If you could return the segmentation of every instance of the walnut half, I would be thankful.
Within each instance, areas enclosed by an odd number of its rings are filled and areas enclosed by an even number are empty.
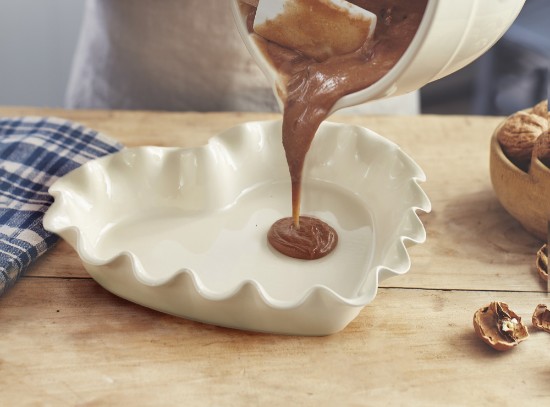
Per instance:
[[[537,253],[536,265],[537,269],[538,272],[540,276],[544,281],[548,281],[548,244],[544,244],[541,248]]]
[[[527,172],[529,168],[536,139],[542,133],[548,129],[548,120],[537,115],[522,111],[520,111],[507,118],[497,135],[497,139],[505,155],[517,166],[524,171]]]
[[[532,322],[535,327],[546,332],[550,333],[550,311],[547,306],[543,304],[539,304],[535,310],[532,317]]]
[[[521,318],[509,308],[507,304],[500,302],[492,302],[488,305],[480,309],[474,314],[473,323],[475,331],[480,338],[486,343],[495,349],[501,351],[509,350],[528,338],[529,334],[526,326],[521,323]]]
[[[532,154],[532,160],[537,159],[541,161],[544,165],[550,169],[550,130],[547,130],[541,134],[536,140],[533,147]]]
[[[550,120],[550,114],[548,108],[548,100],[543,100],[540,102],[531,109],[531,113],[547,119],[548,120]]]

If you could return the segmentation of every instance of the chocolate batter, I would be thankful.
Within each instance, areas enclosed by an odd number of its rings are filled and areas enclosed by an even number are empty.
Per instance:
[[[273,247],[280,252],[290,257],[311,260],[318,259],[327,255],[336,247],[338,239],[338,235],[332,227],[316,218],[304,216],[300,216],[299,220],[300,222],[297,228],[292,217],[282,218],[273,224],[268,233],[268,240]]]
[[[300,217],[301,185],[305,158],[315,134],[322,121],[326,119],[330,110],[339,99],[346,95],[366,88],[382,78],[399,60],[410,44],[421,22],[428,0],[350,0],[351,3],[375,13],[378,19],[374,37],[353,53],[333,56],[326,60],[319,62],[298,52],[278,45],[255,35],[256,40],[270,62],[284,78],[283,85],[277,91],[284,102],[283,123],[283,143],[291,177],[292,191],[292,216],[291,221],[278,221],[274,226],[279,233],[269,233],[268,238],[271,245],[284,254],[294,257],[310,259],[309,255],[296,256],[296,254],[316,252],[319,242],[333,241],[333,247],[323,247],[323,253],[327,254],[336,246],[337,238],[331,240],[328,235],[318,239],[305,240],[297,233],[301,228],[304,217]],[[335,231],[319,219],[309,218],[322,231]],[[249,29],[251,32],[255,8],[248,16]],[[294,16],[285,14],[283,16],[291,21]],[[285,233],[279,229],[284,227],[289,229]]]

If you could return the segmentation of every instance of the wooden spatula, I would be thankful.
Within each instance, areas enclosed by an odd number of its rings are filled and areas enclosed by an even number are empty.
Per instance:
[[[319,61],[323,61],[332,56],[349,53],[358,49],[373,35],[377,20],[376,15],[345,0],[259,0],[253,27],[257,34],[269,40],[285,47],[297,50]]]

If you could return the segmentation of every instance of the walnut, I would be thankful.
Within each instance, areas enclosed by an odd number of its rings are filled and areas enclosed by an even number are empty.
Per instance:
[[[550,131],[547,130],[539,136],[536,140],[533,149],[532,155],[533,159],[538,158],[546,167],[550,168]]]
[[[509,117],[504,123],[497,135],[497,139],[505,155],[518,167],[527,173],[530,165],[532,153],[537,137],[544,131],[548,130],[548,120],[537,115],[526,112],[520,111]]]
[[[536,328],[550,333],[550,311],[545,304],[539,304],[535,310],[532,317],[532,323]]]
[[[543,100],[531,109],[531,113],[547,119],[548,121],[549,115],[548,106],[548,102],[547,100]]]
[[[541,248],[537,253],[537,257],[536,264],[537,270],[540,276],[543,280],[548,281],[548,244],[544,244]]]
[[[473,319],[473,323],[475,331],[480,338],[486,343],[495,349],[501,351],[509,350],[528,338],[529,334],[526,326],[521,323],[521,318],[509,308],[507,304],[500,302],[491,302],[491,303],[475,312]]]

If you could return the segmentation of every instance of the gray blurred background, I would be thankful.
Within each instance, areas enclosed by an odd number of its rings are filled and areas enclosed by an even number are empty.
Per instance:
[[[524,8],[513,26],[491,50],[473,64],[450,76],[426,86],[421,92],[423,113],[505,115],[534,104],[547,97],[550,50],[550,0],[527,0]],[[0,0],[0,105],[63,107],[65,88],[68,80],[73,53],[77,43],[85,0]]]
[[[76,45],[84,8],[85,0],[0,0],[0,105],[39,106],[62,107],[63,103],[65,88],[68,81],[72,58]]]
[[[478,60],[454,74],[426,86],[421,91],[423,113],[461,114],[506,115],[533,105],[548,96],[548,75],[550,62],[550,0],[528,0],[515,22],[499,42]]]

